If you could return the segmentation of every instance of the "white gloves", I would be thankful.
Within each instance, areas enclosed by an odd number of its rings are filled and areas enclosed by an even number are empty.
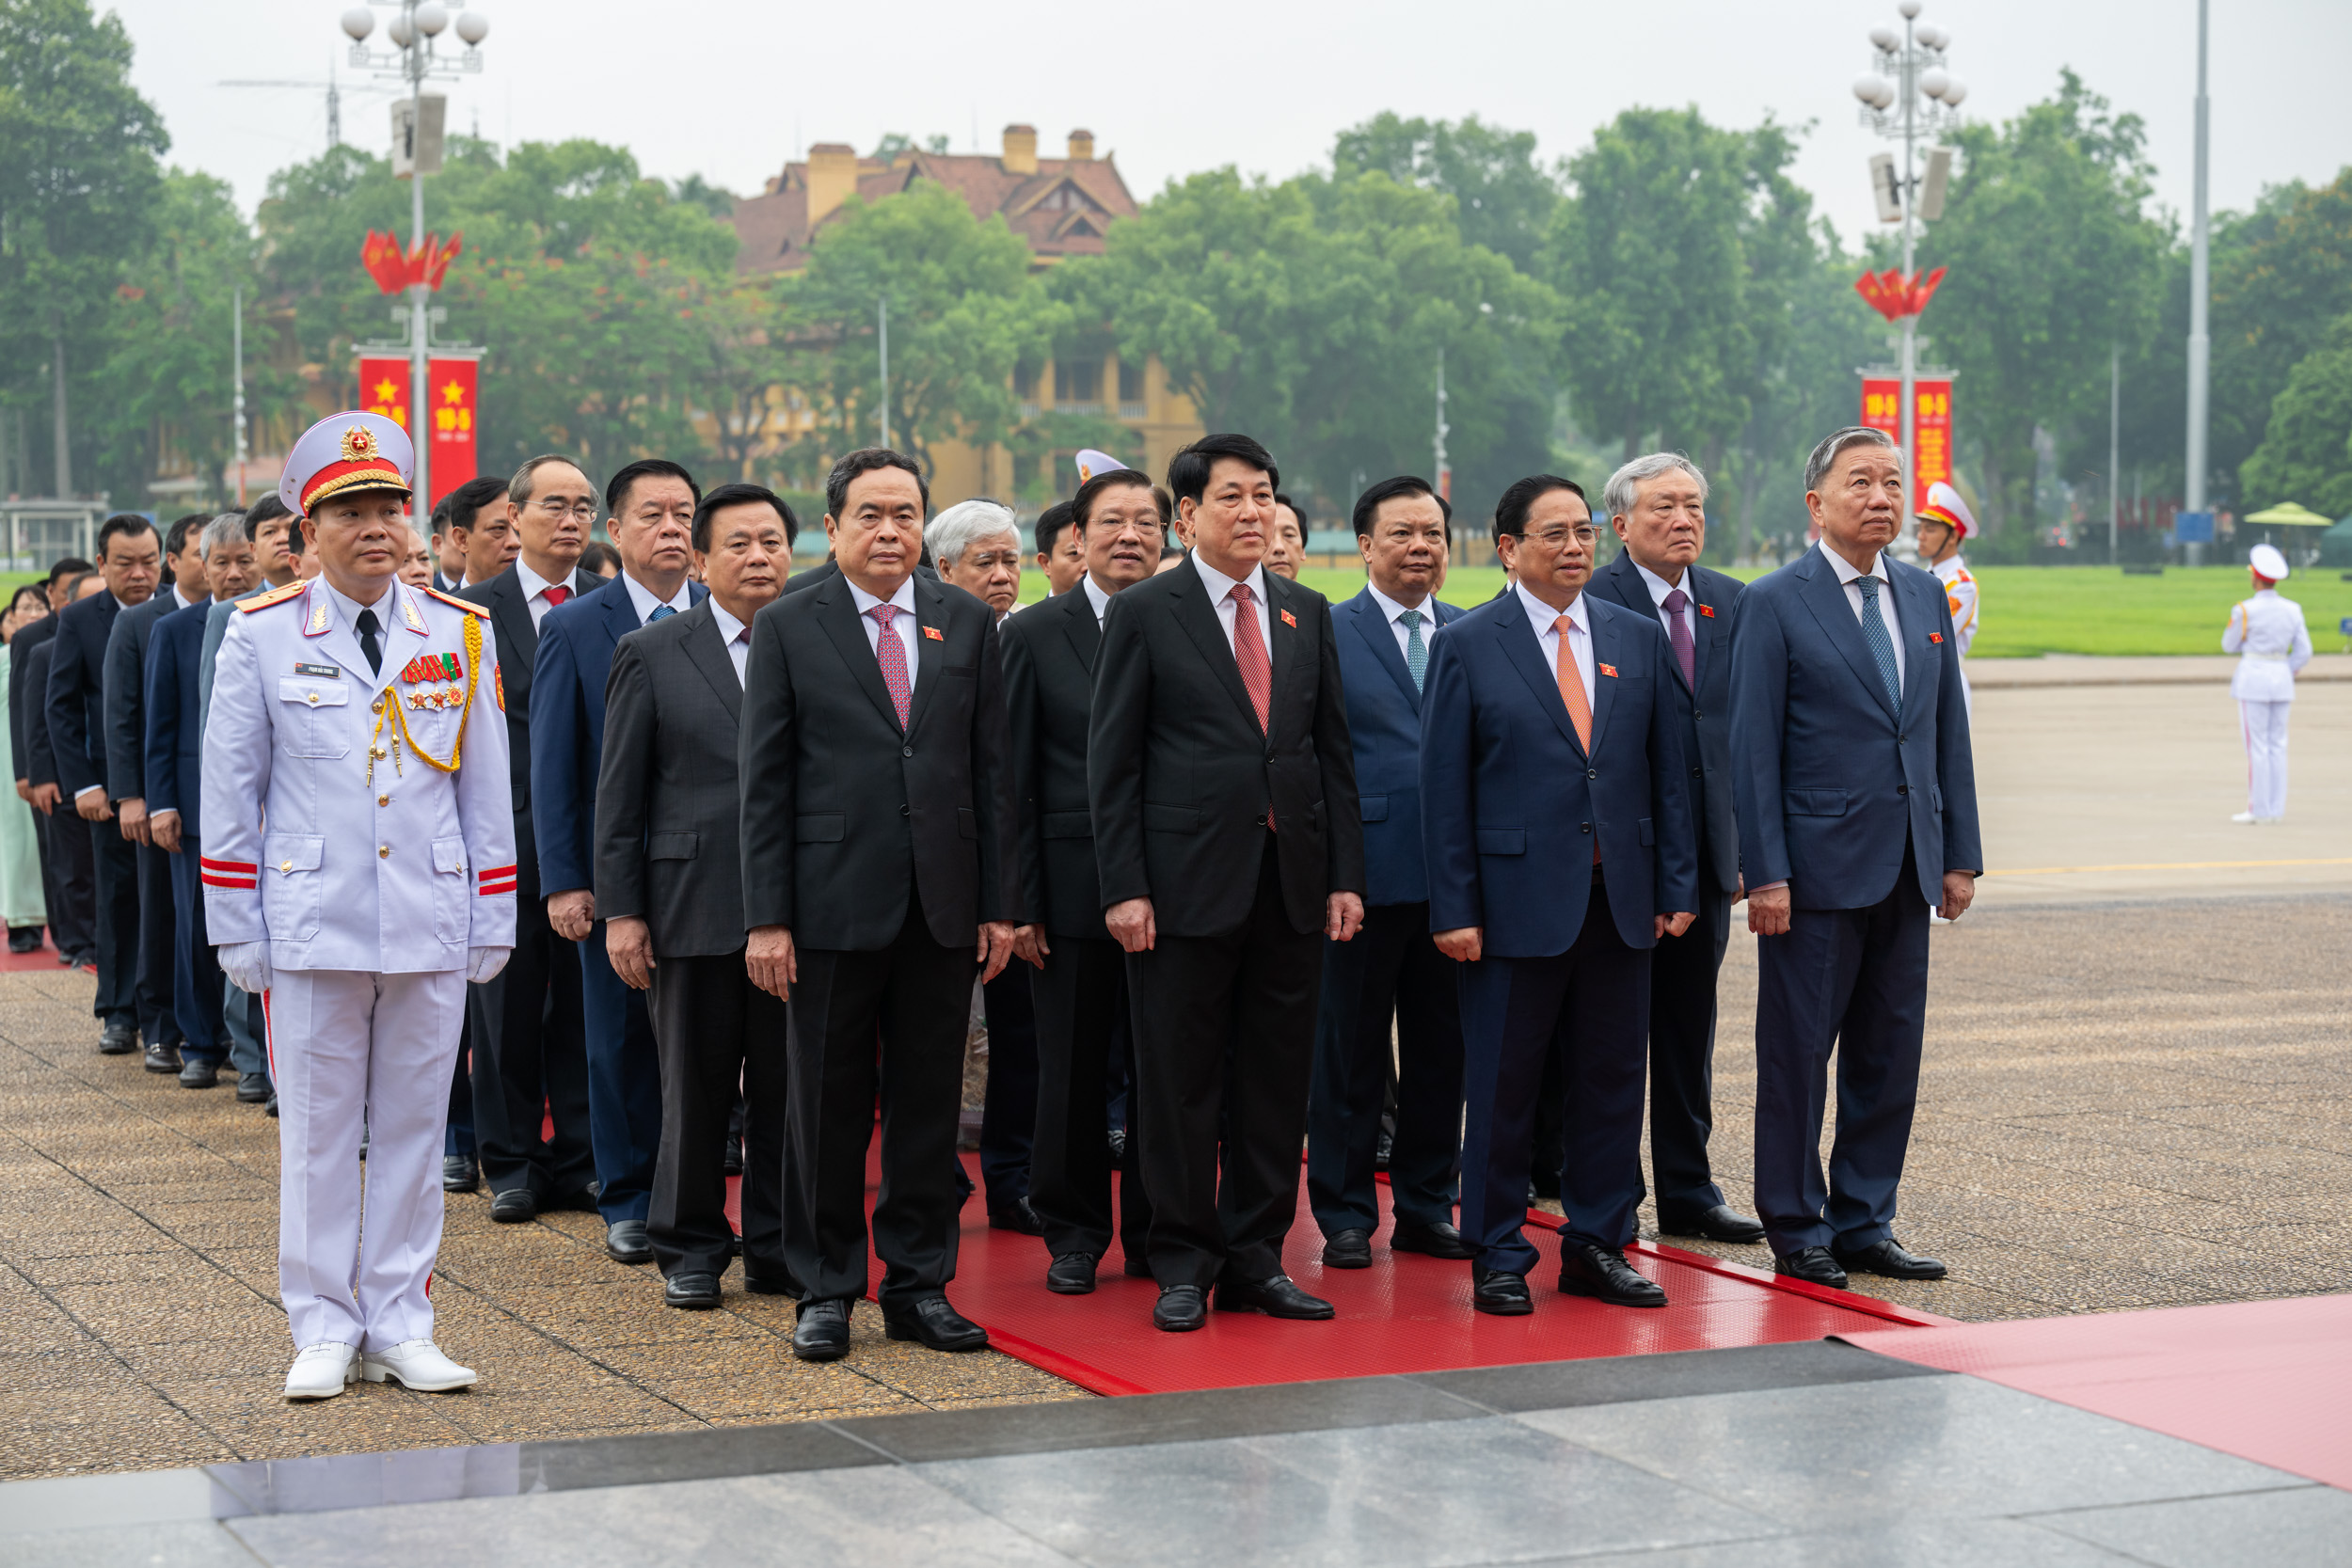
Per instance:
[[[240,990],[258,996],[270,988],[273,980],[267,941],[254,941],[218,946],[216,953],[217,960],[226,977]]]
[[[512,952],[512,946],[479,946],[469,949],[468,980],[472,983],[486,982],[496,977],[504,968]]]

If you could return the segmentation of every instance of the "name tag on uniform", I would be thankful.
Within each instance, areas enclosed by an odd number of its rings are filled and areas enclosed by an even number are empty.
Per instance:
[[[1613,678],[1618,677],[1618,671],[1614,666],[1607,663],[1599,663],[1598,668],[1599,672],[1604,675]]]
[[[320,678],[342,679],[342,672],[338,666],[297,662],[294,668],[297,675]]]

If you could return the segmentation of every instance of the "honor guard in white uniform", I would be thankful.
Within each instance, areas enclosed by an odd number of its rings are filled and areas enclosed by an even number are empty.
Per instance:
[[[434,1343],[430,1283],[443,1225],[441,1142],[468,982],[494,976],[516,942],[516,860],[502,686],[485,610],[440,594],[399,584],[412,448],[397,423],[354,411],[320,420],[293,448],[279,488],[323,565],[316,578],[240,602],[220,646],[201,776],[210,812],[199,869],[209,929],[229,979],[262,999],[280,1118],[280,1291],[298,1351],[284,1391],[289,1399],[331,1398],[356,1376],[434,1391],[470,1386],[476,1374],[443,1356]]]
[[[1940,481],[1931,484],[1925,503],[1916,514],[1919,556],[1943,585],[1952,621],[1955,645],[1963,665],[1962,682],[1965,706],[1973,714],[1973,698],[1965,675],[1965,661],[1979,624],[1979,586],[1960,554],[1963,544],[1974,531],[1973,513],[1954,486]]]
[[[2288,721],[2295,693],[2295,674],[2312,658],[2313,649],[2300,605],[2279,594],[2275,585],[2288,577],[2290,569],[2280,550],[2262,543],[2249,552],[2254,595],[2233,607],[2222,639],[2222,651],[2241,656],[2230,690],[2239,704],[2249,763],[2249,808],[2232,819],[2245,825],[2275,824],[2283,818],[2286,793]]]

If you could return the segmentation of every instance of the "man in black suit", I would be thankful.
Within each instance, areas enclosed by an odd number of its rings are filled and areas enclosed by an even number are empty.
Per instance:
[[[1661,451],[1635,458],[1615,471],[1603,492],[1612,528],[1625,547],[1594,577],[1589,593],[1661,622],[1673,655],[1668,690],[1677,720],[1698,842],[1698,897],[1693,924],[1681,934],[1661,936],[1652,953],[1649,1046],[1651,1166],[1660,1231],[1741,1244],[1764,1240],[1762,1225],[1727,1205],[1708,1162],[1718,978],[1728,940],[1730,907],[1742,896],[1730,764],[1730,649],[1733,610],[1744,585],[1738,578],[1696,564],[1705,546],[1707,481],[1688,457]]]
[[[724,1211],[723,1145],[739,1080],[745,1102],[743,1213],[744,1287],[755,1293],[799,1295],[784,1256],[782,1208],[785,1151],[787,1010],[783,1002],[751,983],[743,957],[739,727],[752,619],[780,594],[795,529],[788,506],[763,486],[734,483],[703,497],[692,524],[693,561],[710,596],[619,641],[608,683],[596,801],[594,890],[613,970],[625,985],[650,992],[662,1096],[647,1232],[672,1307],[716,1307],[734,1237]]]
[[[136,846],[122,836],[107,789],[103,690],[104,653],[115,619],[120,610],[148,602],[160,579],[162,543],[150,520],[136,514],[118,514],[104,520],[99,537],[100,572],[106,589],[61,611],[46,693],[47,715],[63,799],[88,829],[96,872],[95,923],[99,980],[93,1012],[103,1023],[100,1051],[109,1054],[125,1054],[138,1046],[139,1020],[135,983],[139,936]]]
[[[93,570],[88,562],[70,556],[54,562],[44,587],[50,613],[22,628],[10,641],[9,689],[10,737],[17,793],[40,814],[35,834],[41,864],[49,936],[61,964],[70,964],[93,948],[95,939],[87,913],[92,895],[87,836],[74,818],[70,843],[62,842],[53,753],[47,742],[45,707],[47,658],[42,659],[40,681],[34,682],[35,652],[53,642],[60,610],[71,600],[72,583]],[[38,751],[33,743],[36,731],[43,737]]]
[[[787,1261],[805,1291],[792,1344],[800,1359],[834,1360],[848,1350],[849,1307],[866,1290],[866,1160],[879,1083],[882,1106],[882,1196],[873,1212],[873,1244],[886,1269],[879,1295],[889,1335],[949,1352],[983,1348],[988,1336],[947,1302],[958,1244],[957,1132],[969,1001],[975,974],[993,979],[1009,958],[1017,903],[1015,827],[999,657],[991,610],[969,594],[914,575],[928,497],[915,461],[882,448],[847,454],[828,476],[826,525],[839,569],[837,578],[771,603],[755,620],[741,727],[743,884],[748,968],[755,983],[789,1003]]]
[[[576,462],[547,454],[524,463],[510,483],[501,529],[520,537],[520,553],[486,583],[469,584],[458,597],[487,608],[499,652],[507,725],[518,870],[516,946],[498,976],[469,988],[469,1023],[481,1177],[493,1193],[492,1219],[503,1223],[526,1223],[543,1209],[595,1207],[582,997],[577,946],[555,935],[541,896],[531,806],[530,737],[531,684],[540,622],[550,610],[602,582],[576,566],[596,513],[596,491]],[[553,1120],[553,1139],[543,1139],[543,1104]]]
[[[1124,955],[1104,926],[1088,792],[1087,760],[1093,682],[1104,615],[1113,595],[1149,578],[1157,563],[1159,526],[1150,478],[1135,469],[1113,469],[1089,478],[1067,510],[1084,571],[1074,586],[1006,620],[1000,630],[1020,827],[1020,863],[1024,923],[1015,933],[1015,953],[1041,971],[1032,987],[1037,1021],[1038,1094],[1029,1193],[1051,1255],[1046,1285],[1057,1293],[1088,1293],[1117,1229],[1129,1275],[1147,1275],[1151,1210],[1142,1180],[1130,1169],[1113,1204],[1111,1150],[1104,1133],[1105,1080],[1128,1003]],[[1055,542],[1040,524],[1040,555],[1051,557]]]
[[[139,931],[134,991],[146,1047],[147,1070],[181,1074],[190,1086],[211,1086],[212,1073],[202,1065],[215,1054],[216,1031],[208,1029],[191,1041],[182,1027],[174,1002],[174,931],[177,924],[171,855],[154,843],[146,800],[146,672],[154,626],[167,613],[209,602],[201,543],[208,515],[188,515],[174,521],[165,538],[166,582],[138,606],[119,613],[107,638],[103,681],[107,795],[115,800],[119,836],[135,846]],[[182,1055],[182,1045],[192,1044],[198,1068],[192,1072]]]
[[[1212,1283],[1220,1307],[1311,1320],[1333,1316],[1331,1305],[1301,1291],[1281,1270],[1281,1244],[1296,1211],[1324,939],[1351,941],[1362,922],[1366,876],[1357,785],[1329,605],[1319,595],[1263,569],[1279,477],[1270,454],[1246,435],[1209,435],[1177,453],[1167,477],[1193,546],[1187,562],[1114,597],[1104,622],[1089,733],[1089,794],[1107,928],[1126,952],[1136,1042],[1141,1171],[1153,1206],[1150,1263],[1162,1290],[1152,1321],[1169,1332],[1201,1327]]]

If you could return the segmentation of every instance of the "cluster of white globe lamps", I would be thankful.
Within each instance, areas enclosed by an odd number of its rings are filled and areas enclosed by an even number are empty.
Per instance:
[[[1937,64],[1921,71],[1917,78],[1918,92],[1955,109],[1966,96],[1966,87]],[[1857,79],[1851,87],[1856,98],[1874,110],[1885,111],[1895,103],[1899,90],[1896,83],[1876,72]],[[1892,26],[1881,25],[1870,30],[1869,40],[1883,56],[1881,71],[1899,69],[1904,40]],[[1919,48],[1940,55],[1951,43],[1951,34],[1930,24],[1920,24],[1912,28],[1912,39]],[[1903,0],[1899,8],[1906,20],[1915,19],[1923,8],[1919,0]]]
[[[414,9],[414,34],[407,14],[395,15],[387,25],[387,37],[397,48],[409,48],[418,32],[427,38],[437,37],[453,24],[449,8],[436,0],[428,0]],[[355,42],[366,40],[376,24],[373,11],[364,7],[354,7],[342,13],[341,26]],[[486,35],[490,24],[485,17],[469,10],[454,17],[454,28],[458,38],[469,47],[478,46]]]

